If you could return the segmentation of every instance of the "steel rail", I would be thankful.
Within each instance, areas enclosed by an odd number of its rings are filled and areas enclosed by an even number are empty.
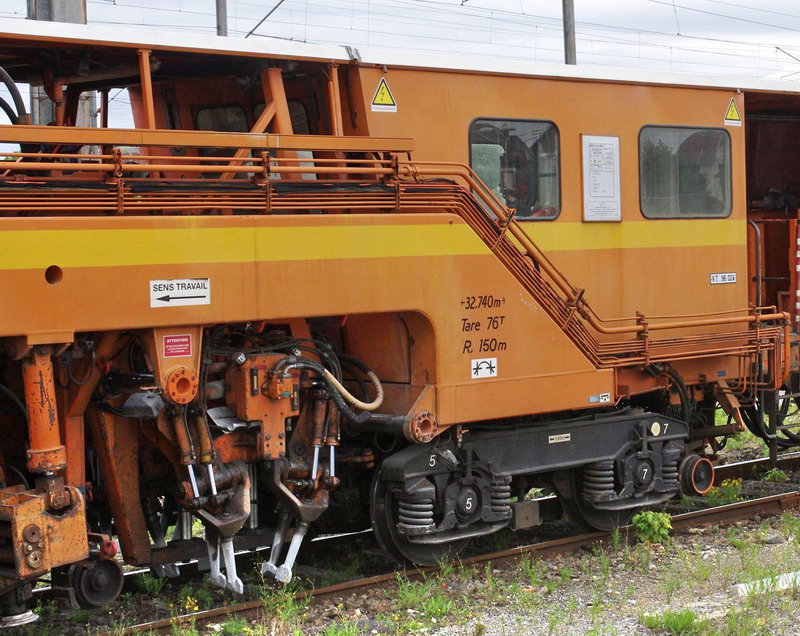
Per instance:
[[[800,490],[789,492],[671,516],[673,531],[699,526],[729,523],[762,514],[775,515],[791,510],[800,509]],[[539,558],[572,553],[593,545],[610,542],[611,532],[595,532],[586,534],[530,544],[459,560],[458,564],[515,563],[527,556]],[[132,634],[144,632],[163,634],[171,633],[174,627],[189,624],[198,627],[218,620],[222,621],[233,615],[239,617],[257,619],[264,614],[263,603],[260,599],[135,625],[113,634]],[[307,600],[312,603],[365,591],[389,586],[401,576],[415,581],[440,571],[440,566],[418,568],[383,574],[315,589],[302,591],[296,595],[296,600]],[[715,467],[715,484],[730,478],[751,476],[754,471],[766,470],[773,466],[768,458]],[[779,458],[778,465],[788,469],[800,467],[800,453],[792,453]]]

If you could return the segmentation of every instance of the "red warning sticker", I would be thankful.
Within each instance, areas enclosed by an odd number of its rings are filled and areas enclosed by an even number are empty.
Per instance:
[[[179,335],[167,335],[163,336],[163,358],[170,358],[191,357],[192,353],[192,338],[191,334],[181,334]]]

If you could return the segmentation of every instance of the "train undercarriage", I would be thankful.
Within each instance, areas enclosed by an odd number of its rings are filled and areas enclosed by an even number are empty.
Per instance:
[[[413,161],[411,140],[373,135],[362,123],[379,112],[358,96],[379,69],[322,60],[224,56],[204,52],[60,43],[65,80],[23,63],[18,39],[4,55],[22,81],[40,82],[59,103],[56,126],[29,126],[19,98],[13,124],[0,130],[9,150],[0,149],[0,233],[10,246],[0,257],[0,287],[7,305],[0,326],[0,625],[28,623],[31,586],[46,574],[78,604],[98,608],[116,597],[122,585],[122,563],[149,567],[156,577],[175,577],[188,559],[207,562],[212,584],[238,595],[244,590],[234,553],[271,546],[262,574],[282,584],[291,580],[297,555],[312,534],[372,530],[387,554],[400,563],[430,565],[459,553],[470,540],[508,527],[519,531],[542,522],[534,491],[554,494],[573,521],[588,528],[610,529],[682,492],[704,495],[712,486],[718,441],[747,428],[776,448],[800,445],[800,433],[786,420],[799,391],[796,354],[785,305],[748,301],[743,274],[725,270],[745,267],[744,218],[702,220],[715,240],[697,239],[696,219],[658,219],[586,224],[577,203],[554,223],[526,225],[516,215],[537,214],[534,185],[545,186],[558,171],[557,130],[548,122],[531,127],[541,147],[526,150],[487,118],[472,145],[497,164],[494,188],[462,161]],[[86,86],[104,92],[127,86],[134,97],[137,130],[63,126]],[[549,231],[586,241],[558,263],[597,283],[595,259],[610,258],[609,275],[589,293],[573,284],[534,238]],[[205,90],[218,84],[241,100],[244,132],[200,128],[231,123],[236,115],[226,105],[206,104]],[[670,269],[678,264],[718,295],[703,304],[682,298]],[[600,318],[586,297],[617,296],[627,318]],[[719,287],[700,266],[714,249]],[[525,152],[538,157],[536,175],[524,166]],[[556,221],[556,207],[547,205],[540,219]],[[41,43],[37,59],[48,61],[49,41]],[[628,311],[641,300],[653,315]],[[630,281],[612,266],[634,270]]]
[[[35,581],[43,564],[53,569],[53,581],[72,591],[80,604],[96,608],[115,598],[122,584],[114,536],[129,563],[149,564],[155,576],[177,577],[181,560],[207,557],[211,583],[239,594],[243,589],[233,556],[236,549],[272,544],[264,574],[286,584],[291,578],[294,562],[305,538],[312,532],[347,532],[372,528],[380,544],[398,563],[430,565],[458,554],[471,539],[509,526],[517,531],[541,523],[537,503],[526,496],[536,486],[557,494],[567,515],[585,528],[608,529],[627,523],[637,510],[668,500],[679,492],[704,493],[713,485],[712,453],[702,431],[703,412],[732,399],[716,394],[720,386],[707,387],[702,401],[685,400],[688,391],[670,366],[652,367],[664,389],[599,411],[475,422],[440,430],[431,412],[377,413],[387,389],[371,368],[347,352],[341,317],[273,323],[243,323],[182,330],[183,341],[160,329],[81,335],[70,348],[35,347],[20,360],[6,358],[3,376],[10,387],[21,377],[26,405],[5,390],[3,399],[22,432],[29,421],[30,449],[24,452],[24,437],[5,441],[3,467],[5,488],[0,493],[0,558],[4,560],[7,625],[25,621],[26,581]],[[56,395],[86,395],[86,490],[67,486],[62,475],[64,447],[48,424]],[[181,364],[171,363],[168,356],[177,346],[183,354]],[[201,521],[203,539],[193,535],[193,520]],[[80,540],[90,541],[85,558]],[[40,474],[32,488],[28,478]]]
[[[428,209],[444,199],[452,211],[435,218],[450,228],[453,217],[463,219],[514,275],[505,285],[522,285],[543,306],[568,341],[615,381],[615,391],[590,397],[591,408],[556,409],[529,415],[489,392],[474,403],[484,413],[512,413],[499,417],[441,418],[447,388],[437,384],[433,319],[416,310],[193,324],[189,322],[78,332],[56,345],[51,334],[4,338],[1,392],[8,434],[2,442],[3,488],[0,492],[0,599],[8,626],[33,619],[25,608],[31,584],[46,572],[80,604],[100,607],[118,595],[122,580],[118,550],[128,564],[149,566],[156,576],[173,577],[188,558],[207,561],[212,583],[233,593],[243,592],[234,552],[271,545],[262,574],[284,584],[291,580],[297,554],[312,533],[372,529],[380,545],[397,562],[430,565],[459,553],[471,539],[509,527],[519,530],[540,524],[538,504],[527,495],[535,487],[557,494],[566,513],[585,528],[608,529],[627,522],[639,509],[666,501],[682,490],[702,495],[713,485],[714,438],[735,433],[744,425],[763,427],[757,394],[768,396],[787,371],[783,355],[787,330],[783,314],[755,308],[737,318],[721,317],[719,325],[756,323],[760,328],[660,339],[647,332],[641,317],[628,330],[636,340],[600,343],[588,332],[594,319],[581,290],[573,289],[533,243],[512,249],[506,231],[518,232],[517,240],[529,240],[512,218],[492,220],[461,185],[445,182],[403,177],[396,158],[375,159],[396,181],[376,187],[348,183],[349,194]],[[340,193],[319,179],[303,186],[265,181],[269,205],[292,205],[295,198],[311,197],[299,205],[322,208]],[[148,274],[151,308],[179,297],[206,297],[210,278],[155,279]],[[163,206],[160,189],[176,188],[163,180],[146,189],[118,190],[117,205]],[[682,361],[698,347],[731,371],[731,379],[709,379]],[[57,289],[63,272],[55,266],[45,269],[46,284]],[[59,206],[60,184],[37,192]],[[728,425],[717,425],[714,414],[720,405],[729,416]],[[482,186],[467,170],[468,186]],[[240,196],[219,184],[218,194]],[[217,222],[196,216],[190,223]],[[358,154],[353,171],[365,161]]]

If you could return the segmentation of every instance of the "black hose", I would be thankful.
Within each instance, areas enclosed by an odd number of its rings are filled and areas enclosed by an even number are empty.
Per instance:
[[[359,369],[367,376],[371,370],[369,367],[358,359],[352,356],[344,354],[339,354],[339,359],[357,367]]]
[[[740,409],[747,429],[755,436],[761,438],[765,443],[769,444],[771,440],[771,434],[767,431],[765,422],[760,413],[758,406],[754,406],[744,407]],[[783,449],[796,448],[800,443],[792,438],[789,438],[775,435],[775,439],[778,447]],[[789,431],[783,431],[784,434]]]
[[[0,383],[0,392],[3,392],[6,396],[10,398],[15,405],[19,407],[20,411],[21,411],[26,422],[28,422],[28,415],[26,406],[23,403],[17,396],[17,395],[6,386]]]
[[[345,361],[340,359],[340,362],[345,362],[347,367],[348,374],[352,377],[353,381],[357,383],[359,387],[359,390],[363,400],[369,400],[369,393],[367,389],[367,386],[363,378],[359,377],[356,371],[355,365],[350,364]],[[345,369],[345,366],[343,366],[343,374]]]
[[[95,351],[92,347],[92,360],[87,373],[86,377],[82,380],[77,380],[74,376],[72,369],[71,358],[66,365],[69,379],[72,383],[78,386],[84,386],[88,384],[92,377],[94,371],[96,359],[95,358]]]
[[[691,415],[690,399],[688,389],[680,376],[675,369],[668,365],[663,368],[663,373],[670,377],[673,381],[679,395],[681,403],[683,419],[688,425]]]
[[[277,363],[273,369],[277,371],[282,369],[286,371],[290,368],[306,369],[314,371],[326,385],[336,407],[344,416],[347,420],[355,424],[363,424],[370,418],[371,413],[367,411],[356,414],[345,401],[339,391],[328,379],[325,375],[325,370],[323,366],[313,361],[305,359],[300,359],[294,356],[288,356]]]
[[[25,476],[20,470],[13,466],[9,464],[4,463],[0,463],[0,466],[4,469],[10,470],[16,474],[20,478],[26,489],[27,490],[31,490],[30,485],[28,480]]]
[[[26,107],[18,88],[11,77],[4,68],[0,67],[0,79],[6,86],[11,94],[13,100],[16,108],[18,118],[26,117],[27,115]]]
[[[0,107],[9,119],[12,124],[18,124],[19,120],[16,113],[8,102],[4,98],[0,97]]]

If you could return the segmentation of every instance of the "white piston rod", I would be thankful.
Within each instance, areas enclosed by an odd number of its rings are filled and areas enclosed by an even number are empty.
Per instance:
[[[206,541],[208,549],[210,568],[210,582],[215,586],[222,589],[227,589],[238,594],[242,594],[244,589],[243,583],[238,576],[233,543],[233,537],[221,538],[219,533],[206,531]],[[224,564],[225,574],[221,573]]]
[[[291,581],[293,566],[309,525],[307,522],[300,521],[292,538],[284,564],[280,566],[275,574],[275,580],[282,583],[287,584]]]
[[[285,540],[285,536],[289,526],[289,514],[287,510],[281,509],[278,522],[270,552],[269,560],[263,563],[261,570],[262,574],[268,574],[274,577],[278,569],[277,562],[280,556],[283,546]]]

